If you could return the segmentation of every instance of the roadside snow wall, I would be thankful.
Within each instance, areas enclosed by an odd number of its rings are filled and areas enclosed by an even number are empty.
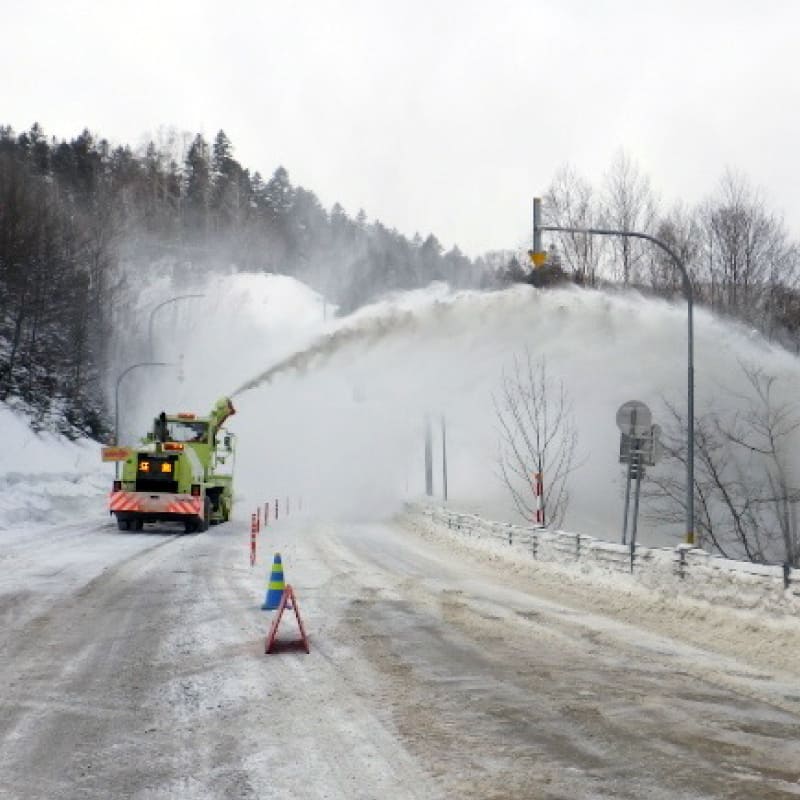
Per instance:
[[[687,545],[670,548],[653,548],[637,546],[633,554],[629,546],[608,542],[582,534],[502,523],[441,507],[407,503],[406,516],[409,523],[433,533],[445,531],[476,544],[510,549],[509,555],[528,557],[585,573],[587,577],[625,576],[644,586],[667,593],[678,593],[719,606],[786,614],[800,614],[800,570],[778,565],[765,565],[725,559]]]
[[[113,465],[101,464],[99,444],[87,439],[72,441],[52,433],[35,431],[25,416],[0,402],[0,440],[4,443],[0,455],[0,531],[42,523],[55,524],[89,516],[100,520],[107,519],[106,498],[113,475]]]

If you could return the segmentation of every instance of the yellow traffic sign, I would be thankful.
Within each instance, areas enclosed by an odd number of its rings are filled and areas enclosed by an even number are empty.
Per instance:
[[[101,450],[102,462],[110,462],[125,461],[131,454],[131,449],[126,447],[112,446],[104,446]]]
[[[529,256],[531,261],[537,268],[542,266],[546,263],[548,255],[546,251],[537,252],[535,251],[529,251]]]

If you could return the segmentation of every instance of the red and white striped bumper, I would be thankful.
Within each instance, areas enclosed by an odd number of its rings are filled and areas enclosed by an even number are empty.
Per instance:
[[[203,512],[203,503],[202,498],[186,494],[157,494],[145,492],[111,491],[109,499],[109,510],[113,512],[128,512],[160,514],[167,513],[202,516]]]

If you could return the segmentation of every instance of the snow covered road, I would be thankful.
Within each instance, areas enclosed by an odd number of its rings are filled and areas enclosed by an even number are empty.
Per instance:
[[[121,533],[108,523],[3,535],[0,609],[3,613],[0,718],[0,797],[5,798],[573,798],[800,798],[800,660],[790,637],[783,656],[754,629],[747,652],[728,647],[697,619],[675,626],[644,607],[639,617],[627,606],[577,590],[552,572],[532,577],[440,537],[422,536],[399,524],[321,524],[295,517],[261,533],[258,568],[248,567],[246,525],[238,522],[188,537],[169,532]],[[311,637],[311,653],[262,654],[270,614],[259,610],[273,551],[280,551]],[[293,636],[293,618],[287,613],[280,638]]]

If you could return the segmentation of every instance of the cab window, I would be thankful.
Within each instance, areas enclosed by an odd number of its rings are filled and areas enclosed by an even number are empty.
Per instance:
[[[196,442],[207,442],[207,424],[202,422],[182,421],[167,421],[168,437],[170,441],[187,443]]]

